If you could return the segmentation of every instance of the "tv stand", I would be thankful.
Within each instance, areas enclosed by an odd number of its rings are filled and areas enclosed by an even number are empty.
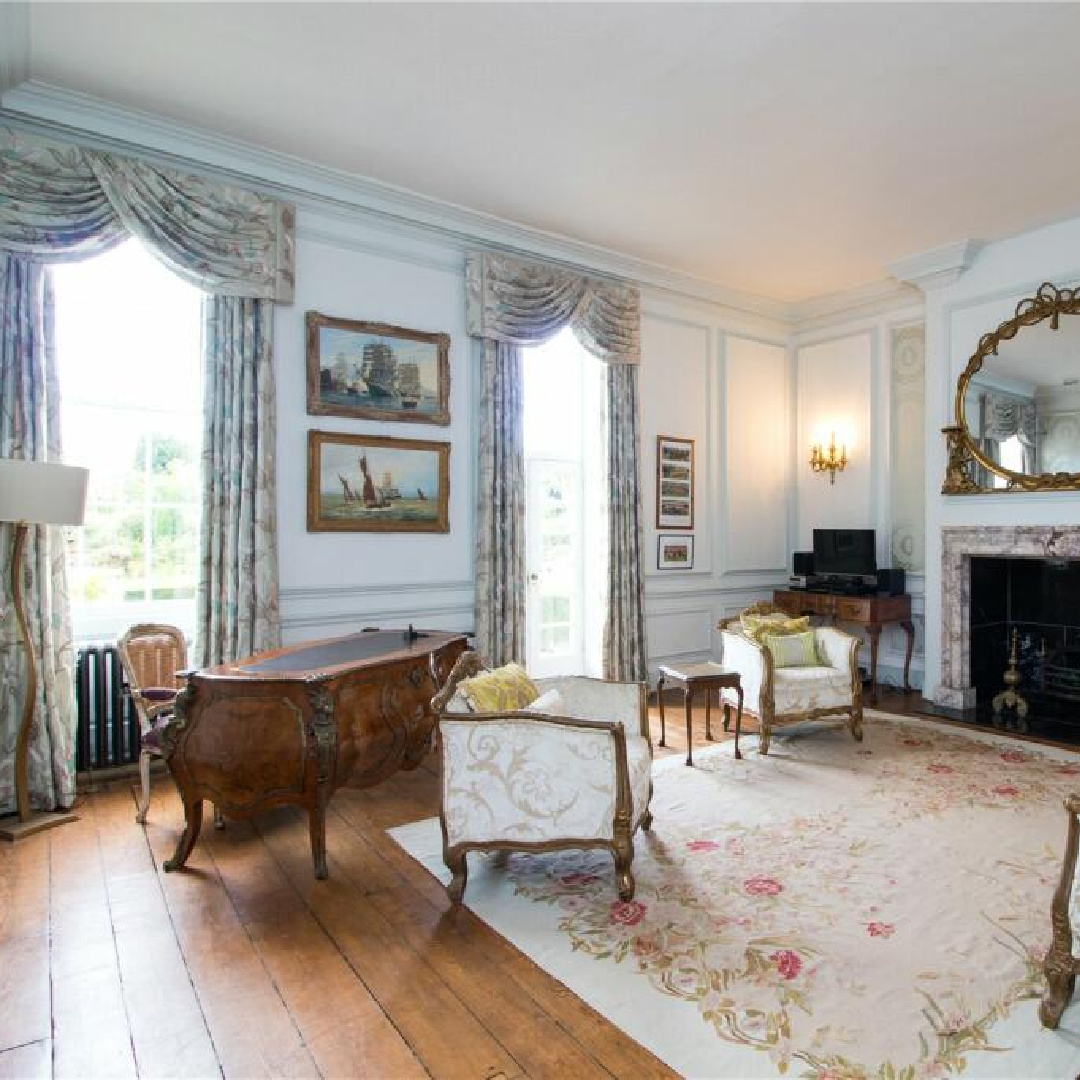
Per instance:
[[[904,690],[910,690],[909,674],[914,642],[914,629],[911,613],[911,596],[906,594],[896,596],[882,595],[854,595],[806,589],[808,590],[776,590],[773,595],[773,604],[792,615],[813,615],[825,617],[835,622],[848,622],[862,626],[867,630],[870,641],[870,676],[871,680],[870,703],[876,702],[878,645],[882,626],[892,622],[899,623],[906,633],[907,643],[904,667]]]

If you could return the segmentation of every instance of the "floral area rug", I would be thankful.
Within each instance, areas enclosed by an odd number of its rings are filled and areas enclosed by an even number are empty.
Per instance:
[[[865,742],[856,744],[845,729],[819,724],[781,730],[766,758],[752,751],[736,762],[729,744],[695,750],[695,769],[672,757],[654,764],[654,829],[635,840],[636,899],[626,904],[617,899],[610,856],[592,851],[513,856],[505,869],[472,852],[466,903],[476,914],[585,1000],[683,1075],[705,1077],[793,1076],[909,1080],[948,1076],[1075,1077],[1080,1069],[1080,1004],[1069,1006],[1056,1033],[1043,1030],[1037,1018],[1042,958],[1050,940],[1050,900],[1060,871],[1066,826],[1062,799],[1080,786],[1080,756],[918,720],[867,713]],[[433,819],[391,830],[397,842],[445,883],[438,821]]]

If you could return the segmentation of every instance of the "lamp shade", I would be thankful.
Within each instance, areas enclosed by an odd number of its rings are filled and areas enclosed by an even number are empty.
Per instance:
[[[13,459],[0,459],[0,521],[53,525],[81,525],[84,519],[88,475],[88,470],[80,467]]]

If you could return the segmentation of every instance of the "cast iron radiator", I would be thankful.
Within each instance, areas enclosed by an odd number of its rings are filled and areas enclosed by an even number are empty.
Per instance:
[[[138,719],[125,683],[117,649],[112,645],[95,645],[79,649],[76,660],[77,770],[97,769],[132,763],[138,760],[140,745]]]

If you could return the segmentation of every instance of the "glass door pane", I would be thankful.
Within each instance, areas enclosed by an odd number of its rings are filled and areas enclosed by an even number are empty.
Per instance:
[[[580,673],[583,669],[583,581],[581,492],[582,476],[580,463],[537,460],[527,461],[527,646],[529,671],[540,677],[557,674]]]

